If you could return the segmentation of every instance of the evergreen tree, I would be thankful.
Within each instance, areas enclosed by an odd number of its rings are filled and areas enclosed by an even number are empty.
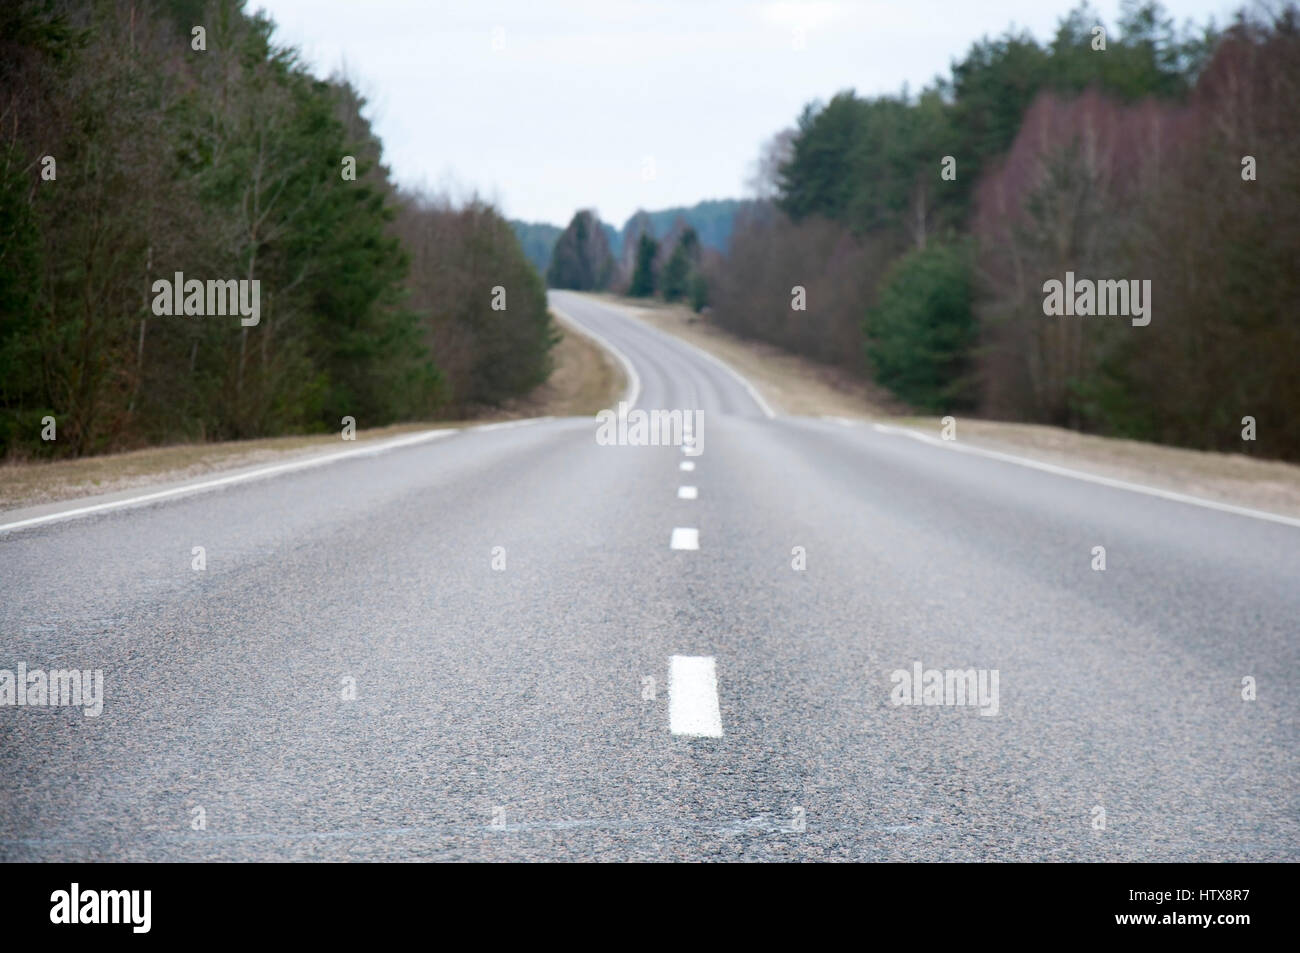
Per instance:
[[[605,230],[599,220],[591,210],[581,210],[575,214],[569,225],[556,241],[547,275],[547,282],[551,287],[576,290],[599,290],[606,287],[613,275],[614,265]]]
[[[655,293],[656,279],[654,265],[658,250],[658,242],[648,234],[643,233],[638,242],[635,268],[628,293],[634,297],[649,297]]]

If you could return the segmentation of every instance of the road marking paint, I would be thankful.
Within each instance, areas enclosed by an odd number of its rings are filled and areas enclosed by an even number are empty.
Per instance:
[[[553,419],[550,415],[541,417],[529,418],[516,420],[499,422],[474,426],[465,429],[468,431],[474,431],[481,432],[504,429],[510,429],[529,425]]]
[[[671,656],[669,685],[670,701],[670,729],[673,734],[698,737],[723,737],[717,689],[715,657]]]
[[[677,342],[694,351],[700,356],[716,365],[732,376],[743,387],[768,419],[776,418],[776,414],[772,408],[752,384],[736,370],[718,357],[682,338],[660,331],[644,322],[640,322],[646,327]],[[640,321],[633,317],[630,319]]]
[[[628,384],[620,403],[622,410],[633,409],[640,397],[641,383],[638,373],[627,356],[603,336],[593,331],[567,313],[550,304],[550,309],[563,320],[571,324],[580,332],[588,336],[613,355],[622,365],[628,378]]]
[[[1215,501],[1103,476],[1000,452],[943,440],[914,430],[877,423],[872,427],[879,432],[906,436],[934,446],[987,457],[1079,480],[1215,510],[1259,519],[1300,528],[1300,519]]]
[[[713,363],[725,371],[741,384],[767,418],[776,418],[775,412],[754,386],[744,377],[726,362],[700,347],[682,338],[663,331],[636,317],[623,307],[616,305],[605,305],[612,310],[620,311],[626,319],[635,322],[652,333],[675,342],[695,352],[703,358]]]
[[[207,491],[229,485],[328,464],[349,458],[374,455],[386,451],[460,433],[458,428],[446,428],[417,434],[354,449],[266,467],[255,470],[132,497],[58,512],[0,525],[0,533],[18,530],[57,521],[74,519],[96,513],[146,504],[161,500]]]
[[[698,529],[692,528],[675,527],[672,531],[670,543],[670,548],[674,550],[698,550]]]
[[[679,499],[690,500],[696,500],[698,495],[697,486],[679,486],[677,495]]]
[[[684,472],[691,472],[695,470],[695,465],[693,461],[682,461],[679,465],[679,469]]]
[[[753,385],[743,376],[728,364],[710,353],[678,337],[677,340],[699,353],[704,358],[715,364],[730,374],[742,385],[768,419],[776,418],[776,413]]]

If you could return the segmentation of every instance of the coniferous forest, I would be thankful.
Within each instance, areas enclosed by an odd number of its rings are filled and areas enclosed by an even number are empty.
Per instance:
[[[504,218],[484,203],[405,193],[390,180],[379,143],[363,114],[364,101],[346,77],[314,78],[293,50],[277,44],[272,24],[236,0],[12,0],[0,6],[0,455],[80,455],[181,440],[211,440],[337,429],[346,415],[363,427],[443,415],[521,395],[547,378],[553,336],[542,282]],[[257,282],[258,318],[158,313],[156,281]],[[57,422],[58,440],[40,439],[47,418]]]

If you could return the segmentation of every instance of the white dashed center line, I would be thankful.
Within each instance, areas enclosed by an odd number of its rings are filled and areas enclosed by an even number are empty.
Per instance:
[[[695,465],[693,461],[681,461],[679,465],[679,469],[684,472],[691,472],[695,470]]]
[[[698,550],[698,529],[692,528],[675,527],[672,531],[670,548],[674,550]]]
[[[722,730],[717,690],[715,657],[672,656],[670,660],[670,728],[673,734],[698,737],[722,737]]]
[[[696,486],[679,486],[677,495],[679,499],[690,500],[697,499],[698,493]]]

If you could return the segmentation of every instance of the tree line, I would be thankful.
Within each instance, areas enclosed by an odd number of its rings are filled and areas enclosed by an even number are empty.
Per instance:
[[[693,228],[700,243],[704,248],[721,252],[727,248],[737,214],[751,203],[742,199],[703,200],[690,207],[683,206],[653,211],[637,210],[618,231],[607,223],[601,223],[611,253],[624,273],[620,276],[625,282],[632,268],[626,263],[635,257],[638,237],[648,229],[658,242],[683,227],[682,222]],[[512,225],[529,259],[542,275],[548,272],[553,248],[564,229],[555,225],[511,220]]]
[[[621,235],[622,256],[618,256],[611,248],[607,229],[593,210],[587,209],[576,213],[570,223],[555,241],[546,275],[547,284],[554,288],[595,291],[606,290],[642,298],[657,296],[668,302],[687,301],[698,313],[708,305],[707,263],[718,258],[720,253],[705,247],[696,228],[679,214],[668,233],[657,239],[654,220],[648,212],[640,211],[629,220]]]
[[[1207,449],[1242,449],[1299,460],[1300,326],[1292,312],[1300,297],[1300,167],[1293,159],[1300,126],[1294,106],[1300,91],[1300,16],[1295,5],[1241,12],[1225,30],[1176,24],[1158,3],[1128,4],[1114,29],[1084,4],[1065,16],[1047,43],[1018,30],[977,41],[946,76],[917,93],[862,98],[851,91],[805,108],[794,127],[775,136],[759,160],[761,202],[740,215],[727,255],[706,269],[716,323],[878,380],[911,405],[927,412],[968,412]],[[1047,317],[1043,285],[1068,273],[1087,279],[1142,279],[1152,287],[1152,322],[1143,328],[1113,317]],[[1257,440],[1243,444],[1245,417],[1257,421]]]
[[[277,44],[270,20],[245,11],[243,0],[14,0],[0,8],[0,454],[11,456],[85,454],[181,440],[212,440],[338,429],[344,415],[367,427],[460,412],[522,394],[547,378],[554,335],[541,282],[508,224],[494,209],[474,199],[458,208],[444,199],[402,192],[391,180],[359,95],[346,77],[314,78],[293,49]],[[224,315],[160,313],[155,287],[180,277],[258,284],[261,314],[255,324]]]

